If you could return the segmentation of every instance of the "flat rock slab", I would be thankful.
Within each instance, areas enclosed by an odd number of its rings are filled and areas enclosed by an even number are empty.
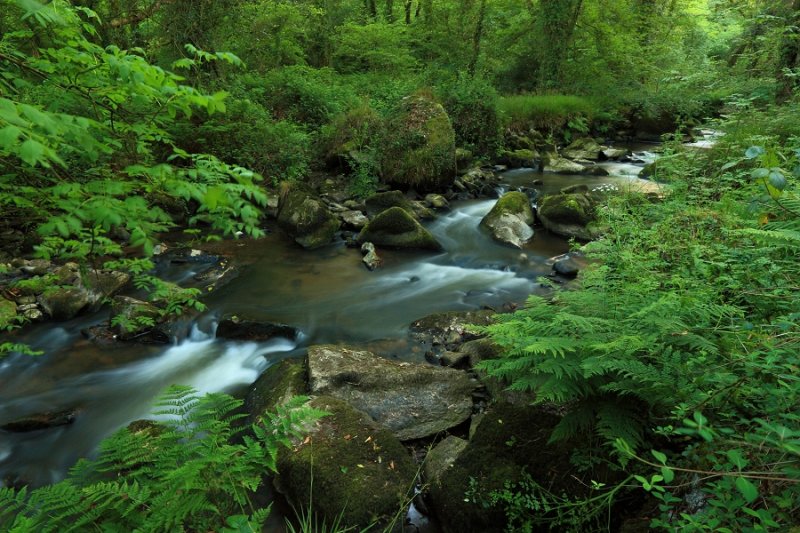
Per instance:
[[[392,361],[380,357],[368,351],[361,351],[333,345],[318,345],[309,348],[308,357],[309,389],[313,394],[326,394],[343,399],[358,409],[367,413],[376,421],[389,429],[401,440],[411,440],[426,437],[451,428],[463,422],[471,415],[473,403],[472,394],[478,384],[462,371],[426,365]]]

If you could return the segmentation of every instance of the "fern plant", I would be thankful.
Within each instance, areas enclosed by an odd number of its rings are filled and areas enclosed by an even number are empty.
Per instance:
[[[147,423],[121,430],[101,443],[98,459],[80,461],[62,482],[32,490],[0,488],[0,530],[12,532],[84,531],[94,529],[106,531],[260,531],[271,509],[256,504],[253,497],[267,473],[274,472],[278,448],[300,436],[300,425],[320,418],[324,413],[304,405],[307,399],[299,396],[249,429],[235,423],[246,415],[240,413],[241,401],[220,393],[201,397],[189,387],[173,387],[159,401],[157,414],[165,420],[161,423]]]

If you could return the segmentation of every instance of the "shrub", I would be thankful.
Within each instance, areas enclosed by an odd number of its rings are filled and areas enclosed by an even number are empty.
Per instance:
[[[371,72],[384,72],[397,74],[412,69],[416,66],[416,61],[412,56],[408,45],[407,30],[404,25],[378,22],[364,25],[352,23],[347,23],[340,27],[336,36],[332,61],[334,68],[338,71],[344,73]]]
[[[440,99],[452,122],[456,137],[457,145],[465,148],[477,155],[493,157],[499,149],[501,142],[499,117],[497,107],[498,96],[493,87],[483,80],[474,80],[462,77],[452,82],[443,84],[437,87],[437,94]]]

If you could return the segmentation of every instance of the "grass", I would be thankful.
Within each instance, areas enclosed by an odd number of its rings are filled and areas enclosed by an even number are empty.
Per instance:
[[[572,95],[555,95],[517,95],[498,98],[498,109],[509,127],[516,128],[554,129],[562,127],[571,120],[580,116],[590,119],[594,112],[594,107],[588,99]]]

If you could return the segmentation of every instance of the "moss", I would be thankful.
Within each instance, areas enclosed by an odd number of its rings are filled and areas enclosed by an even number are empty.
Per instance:
[[[0,298],[0,330],[12,325],[13,325],[16,320],[17,312],[17,307],[15,303],[6,299]]]
[[[442,249],[438,241],[405,210],[399,207],[391,207],[378,215],[363,228],[358,237],[358,243],[371,242],[376,245],[399,248],[408,248],[425,249],[438,251]]]
[[[504,403],[494,405],[479,424],[471,441],[455,461],[431,486],[430,496],[436,512],[446,531],[503,531],[505,523],[503,509],[489,505],[488,494],[494,490],[501,490],[506,483],[513,483],[520,480],[523,472],[529,473],[537,482],[557,493],[565,490],[578,495],[580,491],[570,476],[574,469],[569,462],[569,449],[561,445],[548,445],[553,427],[559,422],[559,417],[527,405],[519,406]]]
[[[383,142],[384,150],[382,154],[382,177],[384,181],[405,188],[413,187],[423,191],[432,191],[443,190],[451,186],[455,178],[455,133],[446,112],[442,106],[425,96],[412,96],[404,99],[400,106],[393,112],[388,121]]]
[[[332,240],[340,225],[338,218],[334,217],[322,202],[297,186],[292,186],[283,196],[278,216],[278,224],[285,231],[299,244],[305,248],[312,249],[326,245]]]
[[[305,366],[296,360],[285,359],[266,369],[250,388],[245,400],[245,407],[251,420],[254,421],[266,411],[273,411],[277,406],[285,404],[293,396],[306,394],[307,388]]]
[[[320,396],[311,402],[312,406],[327,411],[330,415],[322,419],[311,433],[310,438],[292,449],[282,451],[278,459],[279,483],[291,503],[298,508],[305,508],[313,501],[313,510],[330,524],[341,513],[341,526],[365,527],[375,523],[384,523],[403,509],[406,499],[413,490],[416,469],[407,451],[389,431],[379,426],[365,414],[356,410],[343,401],[327,396]]]
[[[401,191],[389,191],[385,192],[377,193],[365,199],[365,205],[368,216],[374,216],[392,207],[399,207],[413,214],[413,209],[411,203]]]
[[[45,276],[37,276],[27,279],[18,280],[13,284],[13,288],[18,289],[22,295],[29,296],[37,295],[46,291],[52,284],[56,282],[56,277],[53,275],[47,275]]]
[[[593,211],[594,207],[593,203],[586,194],[575,193],[577,194],[560,194],[546,197],[539,207],[539,211],[540,215],[545,217],[549,220],[555,222],[585,225],[594,220],[595,218]]]

